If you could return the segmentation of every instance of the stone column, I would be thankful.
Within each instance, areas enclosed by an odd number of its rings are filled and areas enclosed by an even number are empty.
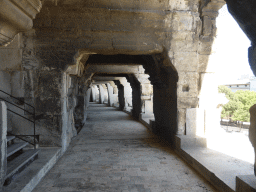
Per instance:
[[[249,136],[250,141],[254,149],[255,154],[256,154],[256,104],[252,106],[249,111],[250,111],[250,121]],[[256,177],[256,155],[255,155],[254,169],[254,173]]]
[[[104,103],[104,99],[105,95],[104,90],[102,86],[103,85],[99,85],[99,103],[102,104]]]
[[[129,82],[126,81],[128,80],[124,77],[119,79],[121,85],[123,85],[124,97],[124,110],[128,110],[129,102],[130,101],[132,101],[132,89]]]
[[[107,103],[108,101],[108,93],[107,86],[104,84],[102,84],[102,85],[104,92],[104,103]]]
[[[78,92],[76,96],[77,102],[77,104],[75,108],[75,122],[76,126],[78,125],[80,126],[78,127],[83,126],[84,122],[84,118],[85,106],[84,101],[85,103],[85,98],[84,100],[85,95],[84,90],[86,86],[80,83],[79,85],[78,83]]]
[[[118,88],[118,93],[119,107],[120,110],[124,110],[125,103],[124,92],[124,86],[119,82],[121,81],[116,80],[115,82]]]
[[[93,88],[87,88],[85,85],[84,92],[84,124],[87,118],[87,111],[90,103],[91,91],[92,93],[91,89]]]
[[[116,84],[112,81],[109,82],[110,84],[113,88],[113,105],[116,106],[117,106],[118,102],[118,89]]]
[[[96,102],[96,89],[94,85],[91,87],[91,102]]]
[[[141,90],[140,83],[136,78],[134,75],[129,75],[129,81],[131,85],[132,89],[132,106],[133,106],[132,110],[132,114],[134,118],[139,119],[139,118],[141,111],[142,107],[141,94]]]
[[[174,144],[175,139],[175,135],[176,135],[178,131],[177,116],[177,83],[178,79],[177,72],[171,67],[162,68],[163,72],[158,76],[154,76],[155,74],[150,75],[150,79],[153,85],[153,95],[154,93],[153,99],[154,107],[153,109],[155,118],[155,122],[152,128],[152,132],[162,137],[166,140],[172,144]]]
[[[108,94],[108,105],[111,106],[113,105],[113,87],[108,83],[107,82]]]
[[[1,161],[0,168],[0,191],[2,191],[2,187],[4,183],[5,179],[5,177],[7,169],[7,133],[7,107],[5,103],[6,102],[0,101],[0,118],[1,136],[0,140],[1,148],[1,153],[0,157]]]
[[[68,109],[70,104],[68,97],[68,90],[67,77],[66,73],[62,72],[58,70],[42,70],[38,72],[38,81],[36,93],[35,102],[36,114],[43,114],[43,118],[38,120],[36,125],[37,129],[37,134],[40,134],[40,146],[61,146],[64,152],[66,150],[72,138],[73,134],[70,124],[69,113]]]
[[[145,74],[135,74],[136,77],[140,83],[141,97],[142,107],[141,111],[143,116],[149,116],[153,115],[153,102],[152,98],[153,94],[153,87],[148,79],[149,77],[149,75]]]

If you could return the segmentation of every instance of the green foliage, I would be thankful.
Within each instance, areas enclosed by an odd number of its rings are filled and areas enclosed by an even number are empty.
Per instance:
[[[250,107],[256,103],[256,92],[252,91],[243,91],[241,90],[234,93],[230,89],[225,86],[221,86],[223,85],[219,86],[219,93],[225,93],[226,96],[229,101],[228,103],[224,105],[221,113],[221,117],[224,118],[229,118],[229,117],[233,120],[238,121],[242,121],[249,122],[250,120],[250,116],[249,111]]]
[[[229,100],[234,97],[234,94],[231,90],[231,89],[223,85],[219,85],[221,86],[218,86],[218,92],[221,93],[225,93],[226,98]]]

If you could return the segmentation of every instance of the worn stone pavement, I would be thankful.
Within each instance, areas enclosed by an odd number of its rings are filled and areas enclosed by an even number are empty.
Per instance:
[[[112,107],[108,107],[104,104],[99,104],[91,103],[89,110],[88,119],[84,127],[76,138],[72,140],[70,147],[63,156],[33,191],[38,192],[68,191],[72,192],[79,191],[95,191],[124,192],[128,191],[153,192],[161,191],[176,192],[203,192],[218,191],[212,186],[176,155],[174,151],[151,134],[147,130],[140,122],[133,120],[131,116]]]

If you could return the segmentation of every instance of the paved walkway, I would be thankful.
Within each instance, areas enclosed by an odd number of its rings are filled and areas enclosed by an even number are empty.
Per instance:
[[[149,133],[142,124],[132,119],[129,115],[114,108],[101,104],[91,104],[90,110],[86,124],[79,134],[72,142],[68,150],[64,155],[32,192],[39,192],[68,191],[72,192],[81,191],[95,191],[124,192],[128,191],[153,192],[161,191],[174,192],[204,192],[217,191],[182,160],[171,150]]]

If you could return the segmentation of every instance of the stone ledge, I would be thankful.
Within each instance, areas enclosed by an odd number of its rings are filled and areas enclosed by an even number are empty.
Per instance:
[[[236,179],[236,191],[239,192],[256,192],[256,179],[255,175],[240,175],[242,176],[237,176]]]
[[[205,147],[191,146],[185,144],[189,144],[191,139],[194,140],[193,145],[197,143],[197,139],[185,136],[176,136],[176,143],[179,142],[181,143],[180,146],[176,144],[176,148],[175,150],[178,154],[180,156],[206,179],[214,186],[220,191],[231,192],[236,191],[236,184],[237,178],[243,178],[243,175],[253,175],[254,173],[253,168],[253,164],[248,163],[244,161],[237,159],[216,151],[209,149]],[[248,190],[241,190],[244,191]]]
[[[198,136],[176,135],[175,142],[175,150],[180,157],[181,157],[190,165],[197,171],[215,187],[220,191],[227,192],[256,192],[256,178],[254,175],[253,164],[237,159],[216,151],[207,148],[207,143],[206,139]],[[140,114],[140,122],[147,127],[149,131],[153,132],[152,128],[154,125],[154,120],[149,120],[144,117]]]
[[[153,132],[153,125],[155,120],[154,115],[155,114],[145,114],[141,113],[139,119],[139,121],[149,129],[149,131]]]

